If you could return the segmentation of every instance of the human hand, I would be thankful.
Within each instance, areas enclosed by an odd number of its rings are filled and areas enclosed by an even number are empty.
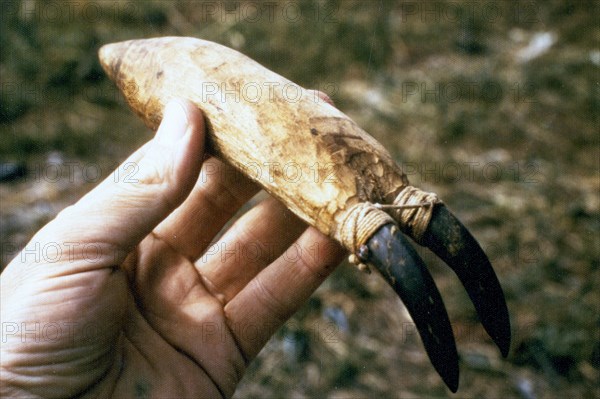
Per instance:
[[[165,109],[163,121],[154,138],[127,159],[139,167],[133,182],[108,179],[40,230],[0,276],[2,337],[0,352],[0,395],[10,397],[231,397],[247,366],[279,326],[297,310],[346,254],[342,247],[298,219],[279,202],[268,197],[236,221],[213,246],[213,238],[244,203],[260,190],[256,185],[213,157],[203,161],[205,127],[201,113],[190,102],[172,101]]]

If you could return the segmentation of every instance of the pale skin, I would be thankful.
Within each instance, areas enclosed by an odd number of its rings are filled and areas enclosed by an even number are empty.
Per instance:
[[[133,181],[109,177],[75,204],[64,210],[32,238],[24,253],[18,255],[0,276],[2,337],[0,351],[0,396],[60,398],[76,396],[129,398],[164,397],[216,398],[232,396],[247,366],[273,334],[305,301],[347,254],[341,246],[302,222],[274,198],[266,198],[247,212],[220,237],[216,247],[210,243],[238,209],[260,190],[256,185],[213,157],[204,160],[205,128],[202,113],[188,101],[174,99],[165,109],[163,121],[154,138],[127,159],[139,167]]]

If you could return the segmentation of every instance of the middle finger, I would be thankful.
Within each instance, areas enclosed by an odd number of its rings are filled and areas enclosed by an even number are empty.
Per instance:
[[[225,234],[222,239],[212,245],[196,263],[196,267],[202,276],[208,289],[225,304],[265,267],[284,253],[306,228],[305,224],[281,203],[272,197],[268,197],[242,216]]]

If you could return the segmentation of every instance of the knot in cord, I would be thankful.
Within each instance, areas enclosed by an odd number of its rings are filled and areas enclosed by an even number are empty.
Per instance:
[[[380,227],[386,224],[397,222],[403,231],[420,243],[432,217],[434,205],[442,203],[435,193],[426,192],[412,186],[405,186],[397,196],[392,204],[384,204],[365,202],[357,203],[350,208],[341,223],[340,234],[341,243],[351,252],[349,261],[359,267],[359,269],[368,271],[368,267],[364,263],[365,259],[364,252],[369,253],[365,243]],[[386,209],[387,213],[382,211]]]
[[[340,235],[341,242],[351,253],[350,258],[350,262],[356,264],[361,270],[368,269],[362,262],[361,255],[361,247],[365,245],[368,239],[382,226],[388,223],[393,223],[394,221],[390,215],[380,210],[373,204],[369,202],[364,202],[353,205],[347,212],[341,224]]]
[[[402,229],[413,238],[420,243],[431,219],[433,211],[434,205],[442,202],[435,193],[426,192],[412,186],[406,186],[397,196],[392,205],[384,205],[374,204],[381,209],[390,209],[390,213],[399,224]]]

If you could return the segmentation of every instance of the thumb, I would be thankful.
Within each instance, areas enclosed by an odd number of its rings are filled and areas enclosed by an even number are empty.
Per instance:
[[[154,138],[129,157],[119,168],[119,173],[114,173],[74,205],[62,211],[55,220],[40,231],[38,240],[44,242],[48,239],[74,242],[80,245],[70,247],[84,252],[69,253],[71,258],[91,257],[95,259],[95,267],[109,266],[121,264],[128,253],[187,197],[198,178],[204,154],[204,120],[198,108],[188,101],[174,100],[165,106],[163,119]]]

